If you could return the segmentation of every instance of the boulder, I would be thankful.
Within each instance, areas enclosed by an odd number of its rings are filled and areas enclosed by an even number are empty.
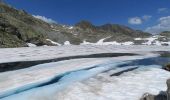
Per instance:
[[[164,68],[165,70],[170,71],[170,64],[167,64]]]
[[[170,78],[167,82],[168,89],[167,90],[167,100],[170,100]]]
[[[148,94],[150,93],[145,93],[140,100],[167,100],[166,92],[160,92],[160,94],[156,95]]]
[[[170,100],[170,79],[168,80],[167,81],[167,88],[168,86],[167,92],[163,92],[161,91],[158,95],[154,95],[147,93],[144,94],[140,100]]]

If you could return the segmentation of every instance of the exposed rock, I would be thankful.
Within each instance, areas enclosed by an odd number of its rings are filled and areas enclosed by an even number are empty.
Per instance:
[[[21,47],[26,46],[27,41],[32,41],[29,43],[33,43],[33,45],[35,41],[37,43],[35,44],[46,45],[52,45],[45,41],[47,37],[46,32],[50,29],[50,25],[49,24],[39,20],[35,18],[31,15],[27,14],[24,10],[18,10],[4,3],[0,3],[0,47]]]
[[[158,95],[153,95],[148,93],[144,94],[140,100],[167,100],[167,98],[166,93],[163,92]]]
[[[170,100],[170,78],[167,82],[168,89],[167,90],[167,100]]]
[[[163,69],[168,70],[166,71],[170,71],[170,64],[167,64]]]
[[[161,35],[162,36],[170,37],[170,31],[165,31],[159,34]]]
[[[167,92],[160,92],[160,94],[158,95],[154,95],[147,93],[144,94],[140,100],[170,100],[170,79],[168,80],[167,81],[167,85],[168,87]]]
[[[151,34],[143,32],[138,30],[134,30],[128,27],[122,25],[114,24],[105,24],[100,26],[96,26],[91,23],[88,21],[82,21],[78,23],[75,26],[77,30],[75,31],[78,33],[78,37],[82,40],[86,40],[86,41],[94,43],[95,42],[96,42],[101,39],[106,38],[104,41],[105,42],[115,41],[122,42],[129,41],[133,41],[133,38],[138,37],[146,37],[151,36]]]
[[[143,40],[135,41],[134,38],[147,38],[153,35],[151,35],[151,34],[137,30],[135,30],[123,25],[113,24],[106,24],[99,26],[93,25],[91,22],[87,21],[81,21],[73,26],[71,27],[66,25],[62,25],[54,23],[53,24],[45,22],[27,13],[26,11],[22,10],[18,10],[4,3],[0,3],[0,47],[19,47],[24,46],[27,44],[25,43],[30,43],[35,44],[39,46],[44,45],[53,45],[55,44],[51,44],[48,40],[47,42],[46,39],[49,39],[60,44],[64,44],[66,40],[70,42],[70,44],[78,45],[82,43],[83,43],[83,41],[94,43],[98,42],[99,40],[104,39],[103,42],[111,42],[115,41],[120,43],[129,42],[129,41],[136,45],[140,45],[147,40]],[[167,43],[168,39],[162,38],[158,39],[165,42],[163,43],[166,45],[170,45],[168,44]]]
[[[77,27],[84,29],[96,29],[96,28],[93,24],[88,21],[82,21],[74,25]]]

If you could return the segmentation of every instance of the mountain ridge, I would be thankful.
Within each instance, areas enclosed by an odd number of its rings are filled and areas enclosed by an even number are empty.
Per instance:
[[[123,25],[115,24],[106,24],[98,26],[95,25],[88,21],[83,20],[77,23],[73,26],[63,25],[55,23],[48,23],[40,19],[36,18],[32,15],[28,13],[24,10],[20,10],[16,9],[11,6],[4,3],[0,3],[0,46],[1,48],[6,47],[24,47],[29,46],[28,43],[34,44],[37,46],[49,45],[50,46],[69,44],[78,45],[82,44],[84,41],[92,43],[95,43],[103,39],[103,42],[114,42],[112,41],[121,42],[127,42],[131,41],[133,42],[135,38],[146,38],[152,36],[152,34],[138,30],[135,30]]]

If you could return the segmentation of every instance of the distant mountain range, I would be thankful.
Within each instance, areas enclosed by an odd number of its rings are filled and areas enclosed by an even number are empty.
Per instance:
[[[110,45],[108,44],[123,45],[128,45],[137,44],[135,45],[143,44],[150,45],[154,44],[158,44],[162,45],[163,44],[170,45],[169,41],[170,33],[170,32],[167,31],[162,33],[158,36],[153,36],[149,33],[143,32],[139,30],[134,30],[126,26],[115,24],[107,24],[99,26],[96,26],[91,23],[87,21],[81,21],[73,26],[64,25],[58,24],[52,24],[45,22],[42,20],[36,18],[25,11],[23,10],[18,10],[6,4],[2,3],[0,3],[0,46],[1,48],[6,47],[16,47],[37,46],[41,46],[48,45],[52,46],[57,45],[67,45],[71,44],[75,45],[84,44],[101,44],[99,45],[105,44]]]

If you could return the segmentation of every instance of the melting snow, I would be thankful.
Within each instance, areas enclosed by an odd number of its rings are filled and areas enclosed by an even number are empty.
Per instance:
[[[165,91],[167,89],[166,84],[166,80],[170,77],[170,73],[159,68],[160,66],[153,65],[151,66],[142,66],[138,69],[130,72],[127,72],[119,76],[109,76],[112,74],[121,71],[115,69],[108,72],[102,73],[96,76],[93,75],[104,70],[105,69],[106,71],[105,67],[97,68],[87,71],[80,71],[76,73],[72,73],[69,75],[64,77],[57,83],[56,83],[42,87],[37,88],[30,90],[17,94],[15,94],[6,98],[0,99],[3,100],[55,100],[106,100],[139,100],[144,93],[148,92],[156,95],[157,94],[161,91]],[[133,68],[137,66],[129,66],[130,67],[129,68]],[[89,78],[87,77],[93,77],[91,78],[87,79]],[[124,69],[128,68],[128,66],[127,67]]]
[[[121,68],[116,67],[117,65],[125,63],[130,60],[141,59],[145,58],[158,56],[157,54],[153,54],[152,51],[169,51],[170,47],[168,46],[112,46],[82,45],[84,46],[79,46],[72,46],[50,47],[24,48],[4,49],[0,49],[0,59],[1,63],[6,62],[20,61],[31,60],[37,60],[57,58],[61,57],[77,55],[87,55],[97,53],[135,53],[141,55],[107,58],[95,58],[91,59],[87,58],[62,61],[60,62],[56,62],[34,66],[33,67],[9,72],[0,73],[0,96],[6,96],[14,94],[6,98],[0,100],[138,100],[146,91],[157,95],[161,91],[166,91],[166,85],[165,83],[168,78],[170,78],[170,73],[159,68],[162,66],[151,65],[153,66],[128,66]],[[62,78],[58,82],[40,87],[36,87],[38,84],[46,82],[59,75],[61,75],[70,71],[71,73],[67,75]],[[114,73],[131,68],[135,68],[136,67],[141,67],[133,71],[127,72],[119,76],[109,77]],[[22,90],[28,90],[15,95],[14,93],[20,91]],[[81,70],[83,69],[92,68],[90,67],[95,67],[87,70]],[[112,68],[114,70],[107,71]],[[71,71],[77,71],[76,73]],[[106,73],[101,73],[104,71]],[[29,89],[32,87],[34,89]]]
[[[45,39],[55,45],[61,46],[62,45],[49,39]]]
[[[31,43],[27,43],[28,47],[36,47],[36,45]]]
[[[109,42],[105,42],[103,41],[107,38],[102,38],[104,39],[101,39],[97,42],[95,43],[91,43],[86,41],[82,41],[84,42],[80,44],[82,45],[120,45],[122,44],[115,41]]]
[[[161,69],[155,67],[160,67],[158,66],[144,66],[146,67],[135,70],[134,71],[125,73],[119,76],[114,76],[112,77],[111,78],[109,73],[106,73],[100,74],[93,78],[80,82],[75,83],[74,85],[67,88],[61,92],[56,95],[55,97],[60,100],[90,100],[88,99],[93,100],[139,100],[142,96],[144,93],[148,92],[156,95],[157,94],[161,91],[166,91],[167,87],[166,85],[166,81],[169,77],[170,79],[170,73]]]
[[[144,43],[141,44],[148,45],[152,45],[153,42],[157,39],[159,38],[157,37],[149,37],[151,38],[146,38],[144,39],[148,41]]]
[[[136,38],[133,40],[142,40],[142,38]]]
[[[73,29],[75,27],[71,26],[67,29]]]
[[[99,41],[95,43],[91,43],[86,41],[83,41],[83,43],[80,44],[82,45],[134,45],[134,42],[129,41],[120,43],[116,41],[106,42],[103,41],[108,38],[110,37],[108,37],[106,38],[100,39]]]
[[[72,44],[68,41],[66,41],[65,40],[64,45],[70,45]]]
[[[143,42],[142,45],[155,45],[160,46],[165,44],[170,45],[170,42],[163,42],[158,40],[159,38],[160,37],[164,39],[165,40],[166,40],[164,36],[157,35],[153,36],[152,36],[148,38],[136,38],[133,40],[140,41],[138,40],[143,40],[147,42]]]
[[[88,42],[85,40],[84,39],[83,43],[79,44],[81,45],[85,45],[94,44],[89,42]]]
[[[133,45],[135,43],[133,42],[130,41],[122,43],[122,45]]]
[[[146,45],[141,46],[137,46],[131,45],[133,46],[128,46],[110,45],[112,46],[108,45],[99,46],[97,45],[81,45],[77,46],[73,45],[68,45],[70,46],[62,46],[44,47],[34,47],[16,48],[8,48],[0,49],[0,63],[10,62],[23,61],[27,61],[42,60],[58,58],[63,57],[79,55],[86,55],[100,53],[133,53],[142,54],[142,55],[146,54],[151,51],[168,51],[170,50],[170,46],[144,46]]]

